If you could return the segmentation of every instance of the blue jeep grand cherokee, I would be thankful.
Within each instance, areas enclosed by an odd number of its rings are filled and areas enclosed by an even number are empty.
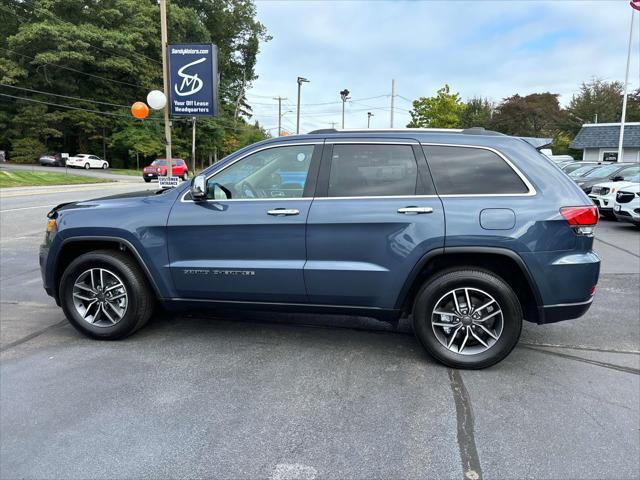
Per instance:
[[[115,196],[58,206],[50,212],[48,230],[40,258],[45,289],[63,309],[72,326],[98,340],[127,337],[147,322],[157,301],[168,310],[230,307],[341,313],[370,316],[391,321],[410,315],[417,337],[430,354],[450,367],[483,368],[502,360],[517,344],[523,319],[541,324],[579,317],[590,308],[599,273],[599,259],[591,249],[597,210],[580,188],[532,146],[533,141],[478,129],[461,130],[319,131],[306,135],[266,140],[240,150],[176,189]]]

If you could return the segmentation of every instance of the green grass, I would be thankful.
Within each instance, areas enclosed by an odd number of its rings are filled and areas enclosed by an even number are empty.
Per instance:
[[[112,168],[108,170],[110,174],[111,173],[125,175],[135,176],[139,176],[143,175],[141,170],[129,169],[124,169]]]
[[[10,170],[1,169],[0,172],[0,188],[28,186],[59,185],[82,184],[104,183],[110,181],[104,179],[60,173],[37,172]]]

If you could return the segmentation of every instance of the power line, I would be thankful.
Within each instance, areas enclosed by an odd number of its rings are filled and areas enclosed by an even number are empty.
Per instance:
[[[70,96],[43,91],[36,90],[24,87],[0,83],[0,86],[7,87],[20,90],[46,95],[59,97],[74,100],[87,102],[105,105],[125,108],[129,108],[129,105],[123,105],[82,98]]]
[[[301,106],[318,106],[336,104],[340,104],[343,102],[340,100],[336,101],[325,102],[315,103],[309,103],[301,104]],[[361,100],[368,100],[380,98],[385,97],[390,97],[386,94],[384,95],[377,95],[377,96],[354,99],[358,101]],[[251,105],[276,105],[273,103],[255,102],[251,102]],[[250,94],[248,92],[247,97],[253,96],[262,98],[265,96],[260,95]],[[284,106],[290,107],[294,107],[296,106],[287,104]]]
[[[1,96],[42,104],[75,110],[85,111],[87,112],[124,118],[131,119],[131,116],[122,114],[107,112],[96,110],[78,107],[66,105],[58,104],[50,102],[43,101],[30,98],[0,93],[0,97]],[[159,119],[150,118],[149,120],[155,121],[159,121]]]
[[[42,61],[41,63],[44,65],[48,65],[54,67],[63,69],[77,73],[87,76],[97,78],[109,82],[121,84],[139,88],[146,89],[147,87],[140,85],[108,78],[93,74],[81,71],[73,68]],[[2,47],[0,47],[0,50],[4,50],[33,60],[37,60],[36,58],[13,50]]]
[[[47,13],[50,17],[63,24],[76,28],[80,26],[64,20],[47,10],[33,4],[30,5],[34,10],[34,13],[38,8],[39,11]],[[80,40],[95,49],[111,55],[131,60],[131,58],[102,48],[92,44],[85,40]],[[32,22],[27,18],[7,8],[0,5],[0,8],[27,22]],[[159,61],[138,52],[126,52],[159,64],[162,64]],[[28,5],[30,4],[27,2],[23,2]]]
[[[101,115],[123,118],[130,120],[135,120],[129,115],[102,111],[67,105],[60,104],[24,97],[2,93],[0,93],[0,96],[7,97],[30,102],[74,110],[84,111]],[[238,131],[243,130],[231,122],[224,122],[216,118],[216,123],[221,127],[229,130]],[[177,117],[179,118],[172,118],[172,122],[178,121],[191,122],[191,119],[187,117],[183,118]],[[152,118],[146,118],[145,121],[162,122],[163,120],[159,118]],[[246,126],[253,127],[249,123],[245,123]]]

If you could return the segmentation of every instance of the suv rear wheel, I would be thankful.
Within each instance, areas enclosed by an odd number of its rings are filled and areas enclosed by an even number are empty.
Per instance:
[[[110,250],[101,250],[87,253],[77,258],[67,267],[62,276],[60,286],[60,297],[63,310],[68,320],[78,331],[92,338],[111,340],[123,338],[133,333],[147,322],[152,313],[154,302],[152,293],[143,274],[134,260],[122,253]]]
[[[503,359],[513,350],[520,336],[522,325],[522,310],[517,296],[505,281],[489,271],[461,268],[440,273],[424,285],[416,297],[413,313],[413,322],[414,330],[421,343],[430,354],[443,363],[455,368],[481,369],[492,365]]]

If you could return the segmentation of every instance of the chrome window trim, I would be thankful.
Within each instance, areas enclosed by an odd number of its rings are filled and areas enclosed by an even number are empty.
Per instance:
[[[313,201],[326,200],[350,200],[373,199],[400,199],[407,198],[405,199],[424,198],[437,198],[437,195],[393,195],[389,196],[363,196],[341,197],[314,197]]]
[[[207,182],[213,176],[246,157],[264,150],[288,146],[313,146],[325,144],[381,144],[417,146],[431,146],[473,148],[491,151],[499,156],[516,174],[523,182],[528,189],[528,193],[460,194],[424,195],[371,196],[333,197],[306,197],[243,199],[208,199],[207,202],[270,201],[321,200],[354,200],[373,199],[430,198],[501,197],[528,197],[538,194],[535,188],[524,174],[501,152],[491,147],[472,144],[437,143],[429,142],[420,142],[408,139],[395,141],[372,139],[354,140],[328,138],[324,140],[311,140],[307,142],[296,142],[268,145],[246,153],[205,178]],[[181,203],[197,203],[192,200],[184,200],[189,193],[188,189],[181,197]]]
[[[476,197],[522,197],[535,196],[537,192],[534,187],[525,175],[501,152],[491,147],[468,144],[436,143],[425,142],[421,142],[420,145],[425,146],[456,147],[465,148],[472,148],[486,150],[490,151],[498,155],[514,172],[523,182],[528,189],[528,193],[504,193],[482,194],[444,194],[438,195],[442,198]],[[425,152],[425,157],[427,157],[427,163],[430,162]]]
[[[264,150],[275,148],[294,146],[312,146],[323,145],[324,141],[322,140],[311,140],[307,142],[299,142],[281,143],[263,146],[263,147],[250,151],[234,160],[206,177],[205,182],[215,175],[216,175],[237,162],[249,156]],[[256,201],[260,200],[264,201],[273,200],[294,200],[313,199],[313,197],[292,197],[288,198],[279,197],[275,198],[237,199],[207,199],[206,202],[237,201]],[[203,203],[201,202],[196,202],[193,200],[185,200],[185,198],[191,191],[187,189],[180,199],[180,203]]]
[[[548,305],[543,305],[543,308],[547,308],[566,307],[577,306],[589,304],[593,302],[594,297],[592,296],[591,298],[587,300],[582,302],[568,303],[564,303]]]

